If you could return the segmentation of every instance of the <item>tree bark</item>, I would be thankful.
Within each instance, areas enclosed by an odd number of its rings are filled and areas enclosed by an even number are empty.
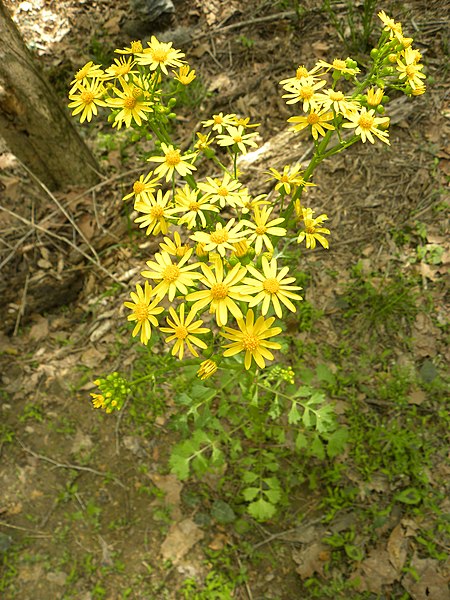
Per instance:
[[[21,161],[44,183],[51,189],[65,188],[69,185],[92,185],[98,181],[98,166],[95,159],[73,125],[58,98],[35,63],[5,5],[0,1],[0,134],[12,153]]]

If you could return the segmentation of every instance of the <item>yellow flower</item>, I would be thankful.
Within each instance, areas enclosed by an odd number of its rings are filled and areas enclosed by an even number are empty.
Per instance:
[[[315,111],[311,111],[306,117],[302,116],[296,116],[288,118],[288,122],[296,123],[292,129],[294,131],[300,131],[310,126],[311,128],[311,133],[314,139],[317,140],[319,135],[324,136],[326,135],[325,129],[332,130],[336,128],[327,122],[333,119],[333,112]]]
[[[154,195],[156,188],[160,185],[158,177],[152,179],[153,171],[151,171],[146,175],[141,175],[138,180],[135,181],[133,185],[133,191],[122,198],[124,201],[128,200],[134,196],[136,202],[155,202]]]
[[[249,308],[258,305],[262,302],[261,311],[262,315],[266,315],[272,302],[276,314],[280,319],[282,316],[282,310],[280,304],[280,300],[291,312],[296,312],[296,308],[290,299],[302,300],[302,297],[293,291],[302,289],[301,287],[290,285],[295,281],[295,277],[285,277],[289,270],[289,267],[283,267],[277,275],[277,262],[274,257],[270,262],[264,255],[262,258],[262,274],[250,264],[247,268],[248,272],[255,278],[246,277],[243,281],[242,291],[251,295],[256,294],[249,304]]]
[[[322,110],[326,111],[332,108],[336,113],[345,115],[358,109],[361,105],[356,101],[351,99],[351,97],[345,96],[342,91],[337,91],[329,88],[322,93],[316,95],[316,103],[320,108]]]
[[[221,133],[225,127],[235,124],[235,119],[236,115],[234,113],[225,115],[221,111],[220,113],[212,116],[212,119],[207,120],[202,122],[203,127],[208,127],[212,126],[212,130]]]
[[[226,349],[224,353],[224,357],[232,356],[240,352],[245,351],[244,365],[247,370],[251,367],[252,358],[261,369],[265,367],[265,360],[273,360],[274,356],[270,350],[279,349],[282,347],[278,343],[269,341],[266,339],[278,335],[282,331],[280,327],[271,327],[276,317],[272,317],[265,319],[261,315],[255,322],[253,310],[249,309],[245,319],[238,319],[239,331],[225,326],[225,333],[220,334],[233,343],[225,345]]]
[[[284,89],[288,89],[299,82],[306,80],[310,83],[314,83],[317,79],[316,73],[321,69],[317,65],[310,70],[307,69],[304,65],[300,65],[296,70],[295,77],[291,77],[283,80],[278,83],[283,86]]]
[[[190,70],[189,65],[184,65],[179,67],[178,73],[173,70],[174,78],[175,79],[185,86],[190,84],[196,77],[195,70]]]
[[[143,49],[141,41],[132,41],[129,47],[125,47],[124,49],[116,49],[115,52],[121,54],[135,54],[143,52]]]
[[[167,237],[164,237],[164,243],[160,243],[159,245],[161,249],[169,254],[174,256],[181,257],[185,255],[189,249],[189,244],[182,244],[180,235],[176,230],[174,233],[174,241]]]
[[[193,311],[198,312],[210,303],[210,313],[215,313],[216,322],[220,327],[227,324],[228,317],[228,310],[232,313],[235,318],[242,318],[242,313],[235,301],[250,301],[251,297],[240,292],[240,286],[236,286],[243,278],[246,274],[246,268],[238,264],[233,267],[224,278],[224,266],[222,261],[219,256],[214,262],[214,272],[209,265],[202,263],[201,268],[204,274],[200,281],[210,289],[197,291],[189,294],[185,297],[189,301],[194,301],[192,308]]]
[[[188,292],[187,286],[193,285],[194,281],[200,277],[200,273],[191,271],[197,268],[200,263],[186,264],[194,250],[189,249],[177,264],[173,264],[169,254],[164,251],[155,255],[155,261],[147,261],[147,265],[151,270],[142,272],[142,276],[160,282],[154,289],[152,293],[160,299],[167,294],[169,301],[173,300],[177,291],[182,295],[186,295]]]
[[[106,69],[106,73],[110,76],[116,78],[123,77],[127,82],[129,74],[137,73],[137,71],[132,69],[135,64],[130,56],[127,60],[125,57],[115,58],[112,65]]]
[[[242,154],[246,154],[247,150],[246,146],[255,147],[259,145],[251,138],[257,137],[259,133],[245,133],[245,128],[241,125],[236,126],[226,126],[227,134],[219,134],[217,137],[217,144],[223,147],[236,146]]]
[[[99,408],[105,409],[106,408],[106,404],[104,396],[100,394],[94,393],[89,393],[92,398],[92,403],[94,407],[94,408],[98,409]]]
[[[194,145],[194,149],[201,151],[205,151],[210,145],[213,142],[214,138],[210,139],[211,132],[210,132],[206,135],[197,132],[196,135],[198,138],[197,142]]]
[[[102,99],[105,94],[105,89],[102,82],[98,79],[92,79],[92,80],[83,84],[79,83],[77,86],[77,92],[73,94],[69,93],[69,99],[73,101],[68,104],[68,108],[73,108],[72,115],[77,115],[81,112],[80,123],[83,123],[86,119],[89,123],[92,119],[92,116],[98,114],[97,106],[107,106],[107,103]]]
[[[326,85],[326,80],[320,80],[316,83],[312,83],[307,80],[302,79],[298,83],[294,84],[289,88],[286,88],[288,93],[283,95],[282,98],[289,98],[286,102],[286,104],[293,104],[298,102],[302,102],[302,109],[306,112],[317,107],[316,97],[317,97],[316,91]]]
[[[140,65],[144,66],[148,65],[151,71],[160,68],[162,72],[168,75],[167,67],[181,67],[185,61],[181,60],[185,55],[185,54],[178,50],[172,48],[172,42],[167,43],[161,42],[154,36],[152,36],[151,41],[147,43],[149,47],[135,54],[136,62]]]
[[[334,59],[332,63],[327,62],[320,59],[316,64],[318,67],[326,69],[327,72],[332,69],[339,72],[350,75],[356,75],[361,70],[356,67],[348,67],[346,60],[338,59]]]
[[[245,238],[247,231],[240,231],[244,223],[241,220],[234,228],[235,219],[231,219],[226,223],[225,228],[220,222],[216,224],[216,230],[210,233],[197,231],[191,236],[191,239],[204,245],[204,250],[208,252],[215,250],[222,256],[224,256],[227,249],[233,250],[233,244]]]
[[[374,142],[374,135],[383,142],[389,145],[388,132],[379,128],[378,125],[388,126],[389,122],[389,117],[374,117],[375,109],[370,109],[368,110],[363,106],[360,111],[349,114],[345,117],[351,122],[344,122],[342,125],[343,128],[355,128],[355,135],[360,135],[363,143],[367,140],[373,144]]]
[[[421,72],[423,65],[412,62],[404,64],[401,60],[397,59],[397,69],[400,73],[399,78],[400,80],[405,79],[405,83],[407,83],[413,90],[423,85],[423,83],[421,80],[426,78],[425,74]]]
[[[161,143],[161,148],[165,156],[154,156],[149,158],[147,161],[161,163],[155,170],[155,174],[162,176],[166,175],[166,181],[169,181],[174,175],[176,171],[182,178],[191,173],[197,168],[193,165],[185,161],[197,157],[196,153],[187,154],[182,157],[179,150],[174,148],[174,146]]]
[[[158,322],[155,316],[164,311],[163,307],[157,306],[158,298],[151,303],[152,289],[148,282],[145,282],[144,291],[140,284],[136,284],[136,292],[130,293],[133,302],[124,302],[124,306],[131,309],[132,313],[127,317],[129,321],[137,321],[132,333],[133,338],[140,332],[140,341],[146,346],[151,336],[151,325],[158,327]]]
[[[401,43],[402,33],[402,26],[400,22],[396,22],[391,18],[383,11],[378,12],[378,16],[385,26],[383,31],[389,31],[391,40],[395,36]]]
[[[206,350],[207,344],[200,339],[194,334],[200,334],[209,332],[208,328],[201,327],[203,320],[193,321],[195,313],[192,309],[185,319],[185,304],[181,303],[179,310],[179,316],[172,307],[168,308],[173,321],[168,316],[166,320],[169,327],[160,327],[161,331],[173,334],[165,339],[166,344],[176,339],[176,341],[172,349],[172,355],[178,354],[180,361],[184,355],[184,344],[186,343],[191,353],[195,357],[199,356],[193,345]]]
[[[275,185],[275,190],[283,190],[284,194],[289,194],[298,187],[315,186],[316,184],[305,182],[302,176],[302,172],[298,168],[287,165],[283,167],[283,172],[281,173],[274,168],[271,167],[267,173],[272,176],[267,181],[274,179],[279,182]]]
[[[207,182],[202,182],[198,183],[198,188],[207,194],[208,199],[213,202],[219,202],[221,209],[228,205],[229,206],[234,207],[242,205],[241,194],[239,191],[242,187],[240,182],[235,179],[232,179],[228,173],[225,173],[222,180],[209,177],[206,178]]]
[[[309,208],[302,208],[302,219],[304,223],[304,230],[300,232],[296,242],[299,243],[306,239],[306,248],[314,249],[316,246],[316,239],[324,248],[328,249],[329,245],[328,240],[321,234],[330,234],[330,231],[322,226],[323,222],[328,219],[327,215],[323,214],[313,219],[313,210]]]
[[[204,380],[210,377],[217,371],[218,367],[217,363],[213,360],[209,359],[202,362],[197,372],[197,376],[202,380]]]
[[[412,95],[417,96],[424,94],[426,91],[426,87],[427,86],[423,85],[418,86],[416,85],[415,89],[412,89]]]
[[[205,228],[207,224],[206,218],[202,211],[208,211],[219,212],[219,208],[217,206],[213,205],[208,202],[209,198],[207,196],[199,197],[199,191],[191,189],[187,183],[183,188],[177,190],[175,194],[175,201],[176,205],[175,212],[184,212],[185,214],[179,218],[178,223],[179,225],[186,224],[188,229],[191,229],[197,225],[197,218],[199,218],[203,228]]]
[[[367,90],[367,102],[369,106],[373,107],[377,107],[382,101],[382,100],[384,93],[384,89],[382,88],[375,89],[377,88],[373,87]]]
[[[93,61],[90,61],[77,71],[74,78],[71,82],[72,87],[69,92],[70,95],[79,87],[79,85],[85,82],[86,78],[96,78],[103,79],[105,74],[100,65],[94,65]]]
[[[255,207],[253,216],[254,222],[245,219],[240,222],[244,225],[246,225],[253,231],[249,236],[247,241],[251,242],[255,241],[255,250],[256,254],[260,254],[264,243],[265,247],[270,251],[273,251],[273,246],[268,235],[281,236],[286,235],[286,229],[282,227],[277,227],[280,223],[284,222],[285,218],[278,218],[268,221],[270,215],[273,210],[273,207],[262,207],[260,211],[259,206]]]
[[[249,194],[247,188],[241,189],[242,214],[246,214],[252,211],[253,212],[257,207],[269,204],[271,203],[267,199],[268,194],[261,194],[252,198]]]
[[[130,127],[133,119],[138,125],[142,125],[142,120],[147,120],[146,112],[153,112],[152,106],[153,102],[146,100],[146,96],[144,91],[132,84],[128,84],[122,77],[120,81],[123,91],[115,87],[111,88],[118,97],[116,98],[109,98],[107,101],[108,106],[121,109],[115,117],[113,125],[120,129],[124,122],[126,127]]]
[[[161,232],[165,235],[168,231],[169,225],[167,219],[176,212],[176,208],[168,208],[167,205],[171,197],[171,190],[167,191],[163,196],[162,190],[158,189],[156,197],[142,197],[141,200],[135,202],[134,209],[144,215],[135,219],[135,223],[139,223],[140,228],[147,227],[146,235],[156,235]]]

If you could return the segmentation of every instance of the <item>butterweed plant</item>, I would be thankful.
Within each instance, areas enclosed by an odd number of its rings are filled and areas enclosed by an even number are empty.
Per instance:
[[[266,367],[280,349],[284,318],[302,301],[301,291],[283,258],[283,248],[294,240],[312,250],[318,244],[328,250],[330,231],[325,225],[329,217],[304,204],[304,193],[311,185],[314,172],[321,161],[357,143],[389,143],[389,117],[384,114],[391,91],[413,96],[426,92],[420,53],[402,33],[402,26],[381,11],[382,31],[364,74],[352,58],[319,61],[310,68],[300,65],[294,74],[280,82],[286,103],[297,111],[288,121],[295,132],[306,130],[314,142],[314,155],[304,170],[300,164],[285,165],[281,171],[270,167],[267,173],[274,186],[270,193],[255,196],[240,180],[238,158],[258,146],[258,125],[245,116],[219,113],[204,121],[188,148],[183,148],[172,138],[170,121],[175,120],[176,92],[185,95],[196,76],[181,51],[153,36],[145,48],[139,40],[116,52],[118,56],[108,68],[88,61],[76,74],[69,93],[71,113],[88,122],[102,110],[109,111],[108,120],[115,129],[134,127],[154,137],[154,149],[147,158],[150,168],[135,181],[124,201],[133,201],[137,224],[149,236],[157,236],[160,250],[149,258],[125,308],[141,343],[148,346],[158,329],[171,349],[171,356],[160,369],[130,383],[117,373],[96,381],[100,393],[92,393],[93,407],[119,411],[132,386],[180,370],[173,357],[197,372],[197,384],[191,378],[178,402],[186,412],[181,420],[195,427],[192,436],[176,446],[171,457],[172,470],[182,478],[214,468],[223,470],[226,460],[239,464],[244,473],[242,498],[249,503],[249,512],[260,520],[271,517],[282,495],[275,454],[266,449],[258,455],[250,448],[244,453],[235,433],[241,431],[254,447],[275,441],[283,447],[287,428],[297,430],[296,449],[301,452],[310,441],[319,457],[325,456],[324,448],[336,429],[331,408],[322,394],[295,382],[295,374],[290,368]],[[201,383],[221,371],[220,388]],[[211,176],[196,177],[200,166]],[[314,431],[309,442],[303,431]],[[212,399],[219,397],[213,413]],[[172,80],[168,94],[167,80]]]

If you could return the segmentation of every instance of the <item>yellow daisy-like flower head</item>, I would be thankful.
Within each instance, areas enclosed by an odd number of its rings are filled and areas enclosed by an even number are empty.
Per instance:
[[[202,122],[203,127],[212,127],[212,130],[221,133],[225,127],[236,124],[235,123],[236,114],[233,113],[224,115],[221,111],[220,113],[213,115],[211,119]]]
[[[384,93],[384,89],[382,88],[377,88],[373,87],[367,90],[367,102],[370,107],[377,107],[382,101]]]
[[[247,231],[240,231],[244,225],[243,221],[238,222],[238,224],[234,226],[235,220],[234,218],[228,221],[224,227],[221,223],[216,223],[216,227],[214,231],[210,233],[197,231],[191,237],[192,240],[202,243],[206,252],[217,251],[221,256],[225,256],[226,250],[234,250],[233,244],[245,238]]]
[[[166,338],[165,342],[169,343],[174,340],[176,340],[172,350],[172,355],[178,354],[179,360],[183,359],[186,344],[189,350],[194,357],[198,357],[198,354],[193,345],[203,349],[207,348],[206,343],[195,335],[199,334],[208,333],[209,329],[201,326],[203,322],[202,320],[193,321],[196,314],[192,309],[185,318],[185,305],[183,302],[179,308],[179,316],[171,306],[169,310],[172,321],[168,316],[166,320],[169,327],[160,327],[161,331],[173,334]]]
[[[150,162],[162,163],[155,169],[155,174],[162,176],[166,175],[166,181],[169,181],[173,177],[176,171],[182,178],[191,173],[197,168],[195,166],[187,161],[193,158],[196,158],[197,154],[193,153],[182,156],[179,150],[172,145],[161,143],[161,148],[164,154],[163,156],[154,156],[147,159]]]
[[[194,145],[194,149],[203,152],[205,152],[209,147],[214,140],[214,138],[210,138],[211,132],[208,132],[207,135],[202,134],[198,132],[196,132],[197,140],[195,144]]]
[[[103,83],[98,79],[91,79],[93,80],[88,80],[83,84],[79,83],[76,87],[76,93],[69,93],[69,98],[72,102],[68,104],[68,108],[73,108],[72,115],[76,115],[81,113],[80,119],[80,123],[82,123],[86,120],[90,122],[93,116],[98,114],[98,106],[107,106],[107,103],[102,99],[105,95],[105,89]]]
[[[306,112],[317,107],[316,92],[321,88],[326,85],[326,80],[320,80],[315,83],[310,82],[307,80],[302,79],[288,88],[288,93],[281,96],[288,99],[285,104],[293,104],[298,102],[302,102],[302,109]]]
[[[247,152],[247,146],[252,147],[258,147],[258,145],[253,138],[258,136],[258,133],[245,133],[245,128],[241,125],[235,126],[226,126],[227,134],[219,134],[217,137],[217,145],[224,147],[229,147],[231,146],[237,149],[236,152],[240,151],[244,156]]]
[[[232,179],[228,173],[225,173],[222,179],[213,179],[209,177],[206,178],[207,182],[198,182],[198,188],[206,194],[209,201],[214,202],[218,202],[221,208],[228,206],[234,207],[242,205],[241,195],[241,183],[235,179]]]
[[[182,244],[180,235],[176,230],[174,233],[174,241],[168,237],[164,237],[164,243],[159,244],[161,249],[171,255],[179,257],[183,257],[189,250],[189,244]]]
[[[232,343],[225,345],[224,357],[232,356],[245,351],[244,364],[247,371],[250,367],[253,359],[260,368],[265,368],[265,360],[272,360],[275,358],[270,350],[281,349],[280,343],[269,341],[268,338],[278,335],[283,330],[279,327],[271,327],[276,317],[271,317],[267,319],[260,315],[255,323],[253,310],[249,309],[245,319],[238,319],[238,323],[239,331],[225,326],[225,333],[221,334]]]
[[[299,65],[296,70],[295,76],[283,80],[278,83],[283,86],[284,89],[288,89],[299,82],[307,80],[310,83],[314,83],[317,79],[317,72],[322,68],[317,65],[310,70],[309,70],[303,65]]]
[[[400,22],[396,22],[391,18],[382,10],[377,14],[377,15],[383,23],[385,27],[384,26],[384,31],[389,31],[391,40],[395,36],[401,43],[402,33],[402,26]]]
[[[72,88],[70,89],[69,94],[73,94],[80,84],[84,84],[88,78],[93,79],[91,78],[103,79],[105,75],[103,70],[100,65],[95,65],[93,61],[89,61],[80,69],[76,73],[74,78],[71,82]]]
[[[146,346],[151,336],[151,325],[158,327],[158,322],[155,316],[164,311],[163,307],[157,306],[158,299],[151,301],[152,289],[148,282],[145,282],[144,290],[140,284],[136,284],[136,292],[130,293],[133,302],[124,302],[124,306],[132,310],[132,313],[127,317],[129,321],[137,321],[132,333],[133,338],[140,332],[140,341]]]
[[[196,78],[195,71],[190,69],[189,65],[180,66],[178,72],[174,71],[173,70],[174,78],[175,79],[185,86],[189,85],[192,81]]]
[[[160,184],[159,177],[152,178],[153,174],[153,171],[151,171],[146,175],[141,175],[138,180],[135,181],[133,185],[133,191],[123,197],[124,202],[125,201],[133,197],[135,198],[135,202],[155,202],[154,193]]]
[[[121,54],[137,54],[143,52],[143,49],[141,41],[132,41],[129,47],[126,47],[122,49],[116,49],[115,52]]]
[[[255,250],[256,254],[261,254],[263,243],[269,251],[273,251],[273,245],[269,237],[270,236],[282,236],[286,235],[286,229],[278,226],[286,220],[283,218],[277,218],[270,221],[268,220],[274,207],[262,207],[261,209],[257,206],[254,211],[253,217],[254,221],[253,222],[245,219],[241,221],[242,224],[247,226],[250,228],[251,232],[248,238],[249,243],[255,241]]]
[[[173,264],[170,255],[164,251],[155,255],[155,261],[148,261],[146,263],[150,270],[142,271],[142,276],[159,282],[153,290],[152,294],[160,299],[167,294],[169,301],[173,300],[177,291],[181,295],[185,296],[188,292],[187,286],[192,286],[195,280],[200,277],[200,273],[196,272],[190,272],[199,267],[200,263],[186,264],[194,250],[189,249],[180,260],[177,264]]]
[[[404,79],[405,81],[413,90],[423,85],[422,79],[426,78],[425,74],[421,72],[424,65],[413,62],[409,63],[405,63],[398,59],[397,60],[397,71],[400,71],[399,78],[400,80]]]
[[[375,141],[373,136],[375,136],[386,144],[390,145],[387,131],[379,128],[378,125],[387,126],[389,123],[389,117],[376,117],[374,108],[367,110],[366,107],[362,107],[361,110],[347,115],[346,118],[351,122],[346,122],[342,124],[342,128],[355,128],[355,135],[360,135],[363,143],[367,140],[373,144]]]
[[[146,235],[163,233],[164,235],[168,233],[169,225],[168,218],[175,214],[176,208],[169,208],[168,203],[171,198],[171,194],[170,190],[163,195],[162,190],[158,189],[156,197],[146,196],[135,202],[134,209],[144,215],[135,218],[135,223],[138,223],[140,228],[147,228]]]
[[[275,185],[275,190],[279,191],[286,194],[290,194],[298,187],[315,186],[316,184],[305,182],[302,176],[302,171],[295,167],[290,165],[285,165],[282,172],[277,171],[276,169],[271,167],[267,173],[272,176],[267,181],[274,179],[279,182]]]
[[[330,231],[326,228],[322,227],[323,221],[328,219],[327,215],[323,214],[315,218],[313,216],[314,211],[309,208],[302,208],[302,218],[304,225],[304,230],[300,232],[296,242],[299,243],[306,239],[306,248],[315,249],[317,240],[324,248],[328,249],[329,245],[328,241],[323,234],[330,234]]]
[[[284,304],[290,311],[296,312],[296,308],[290,299],[302,300],[302,297],[294,292],[303,288],[291,284],[296,281],[294,277],[286,277],[290,267],[285,266],[277,273],[277,262],[274,257],[269,261],[264,255],[262,258],[262,274],[250,264],[247,268],[249,273],[253,275],[253,279],[249,277],[244,278],[243,282],[242,291],[248,294],[255,295],[249,304],[249,308],[262,304],[261,311],[262,315],[266,315],[272,303],[277,317],[282,318],[282,311],[280,302]]]
[[[329,89],[320,94],[317,94],[316,99],[316,104],[324,111],[334,110],[338,114],[346,115],[347,114],[355,111],[361,106],[358,102],[347,96],[345,96],[343,92],[337,90]]]
[[[336,128],[327,122],[333,120],[333,112],[317,111],[312,110],[307,116],[298,116],[290,117],[287,121],[295,124],[292,128],[293,131],[300,131],[310,126],[312,136],[316,141],[320,135],[323,136],[327,135],[325,130],[332,130]]]
[[[117,98],[108,98],[107,103],[109,107],[121,109],[114,119],[113,127],[117,126],[117,130],[121,128],[124,123],[126,127],[130,127],[133,119],[137,125],[141,125],[143,120],[147,120],[146,112],[153,112],[152,108],[153,102],[146,98],[146,92],[131,83],[126,82],[122,77],[120,81],[122,87],[122,91],[115,87],[112,88]]]
[[[213,360],[209,359],[202,362],[197,372],[197,376],[202,380],[204,380],[210,377],[217,371],[218,367],[217,363]]]
[[[336,58],[331,63],[325,62],[327,61],[319,60],[315,65],[328,71],[332,69],[341,73],[349,75],[355,75],[360,72],[360,69],[356,67],[351,67],[347,66],[347,60],[344,60]]]
[[[194,190],[187,184],[182,188],[177,190],[175,194],[176,212],[184,212],[183,216],[179,218],[178,223],[179,225],[186,224],[188,229],[194,228],[197,224],[197,219],[199,219],[202,227],[205,228],[207,223],[204,211],[219,212],[219,208],[209,202],[210,198],[207,196],[200,197],[199,190]]]
[[[209,289],[192,292],[185,298],[189,301],[194,301],[192,308],[193,311],[197,312],[210,304],[210,312],[215,314],[217,324],[220,326],[226,325],[228,318],[228,311],[230,311],[235,318],[242,318],[242,313],[235,301],[249,301],[253,298],[245,294],[242,294],[238,285],[246,275],[247,270],[239,264],[236,265],[224,276],[224,265],[219,256],[214,262],[214,270],[209,266],[202,263],[201,267],[204,274],[200,281]]]
[[[130,75],[138,71],[132,68],[135,64],[132,58],[119,57],[115,59],[112,65],[106,69],[106,72],[110,77],[117,78],[121,77],[128,81]]]
[[[168,75],[167,67],[179,67],[183,65],[184,61],[182,60],[185,54],[180,51],[173,48],[172,46],[172,42],[167,43],[158,41],[156,37],[152,36],[147,48],[140,52],[135,54],[136,62],[140,65],[145,66],[149,66],[150,70],[160,69],[164,74]]]

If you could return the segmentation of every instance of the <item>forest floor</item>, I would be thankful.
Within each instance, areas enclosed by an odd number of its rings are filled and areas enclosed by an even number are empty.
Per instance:
[[[449,363],[446,295],[449,254],[445,212],[450,168],[448,81],[448,28],[441,2],[419,0],[401,3],[388,1],[378,6],[401,22],[424,56],[428,80],[427,94],[397,103],[390,133],[391,146],[359,144],[319,166],[309,204],[329,216],[330,250],[297,251],[294,270],[304,289],[304,305],[288,324],[289,350],[279,361],[292,367],[301,381],[313,381],[334,406],[348,445],[338,456],[295,455],[286,461],[288,500],[272,520],[258,524],[244,512],[232,480],[207,477],[179,482],[166,465],[170,447],[179,436],[171,427],[173,396],[186,383],[181,374],[157,389],[130,397],[122,413],[105,414],[92,408],[89,393],[95,390],[92,380],[116,370],[129,377],[145,373],[152,356],[132,341],[123,303],[149,255],[153,247],[128,222],[122,200],[143,166],[138,155],[149,147],[135,144],[127,131],[115,133],[104,124],[79,127],[101,163],[105,178],[93,191],[74,189],[57,195],[90,242],[103,237],[99,260],[112,277],[89,263],[70,263],[66,245],[8,216],[1,223],[1,261],[15,252],[14,261],[33,264],[44,274],[55,273],[55,288],[64,279],[66,268],[79,276],[83,286],[76,300],[24,319],[16,312],[27,296],[22,290],[10,312],[12,326],[0,336],[0,569],[0,596],[6,600],[99,599],[285,600],[352,599],[445,600],[449,598],[448,406],[445,368]],[[183,50],[198,76],[195,99],[180,108],[177,138],[184,144],[201,120],[219,112],[235,112],[259,122],[262,141],[276,140],[273,165],[279,167],[312,152],[308,136],[299,136],[299,147],[282,147],[286,119],[294,114],[281,98],[280,80],[291,76],[297,66],[349,55],[321,2],[303,2],[297,18],[292,1],[178,0],[167,37]],[[125,1],[5,1],[63,103],[72,74],[89,59],[101,64],[112,59],[114,49],[125,45],[139,29]],[[2,198],[13,211],[40,219],[49,214],[59,215],[53,200],[6,151],[0,154]],[[249,164],[248,184],[254,193],[265,191],[267,164]],[[337,18],[349,40],[348,3],[334,4]],[[69,236],[70,224],[57,221],[58,233]],[[357,33],[361,5],[355,5]],[[364,65],[363,49],[353,56]],[[373,40],[380,27],[375,14]]]

